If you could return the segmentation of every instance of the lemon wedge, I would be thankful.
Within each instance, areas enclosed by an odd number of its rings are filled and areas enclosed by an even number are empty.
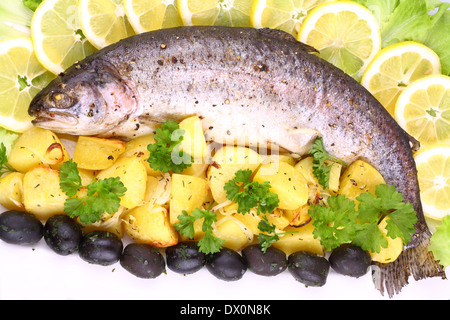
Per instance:
[[[384,48],[377,54],[364,73],[361,80],[361,84],[373,94],[388,111],[392,115],[394,115],[396,102],[400,94],[411,82],[428,75],[435,74],[439,74],[441,70],[440,60],[437,54],[425,45],[411,41],[405,41]]]
[[[124,0],[125,10],[127,16],[136,33],[141,33],[154,30],[182,26],[183,24],[179,15],[176,0]]]
[[[81,60],[97,50],[87,39],[83,34],[79,20],[79,11],[77,5],[77,0],[44,0],[35,11],[31,23],[31,36],[33,43],[33,47],[37,58],[44,67],[55,74],[61,73],[76,62]]]
[[[406,87],[400,95],[396,103],[395,112],[395,118],[402,128],[419,141],[422,146],[430,146],[438,143],[443,144],[450,144],[450,77],[443,75],[431,75],[415,81]]]
[[[250,13],[252,2],[252,0],[178,0],[177,3],[179,14],[184,25],[189,26],[195,25],[218,26],[250,27]]]
[[[425,217],[437,220],[442,220],[443,217],[450,214],[450,145],[435,145],[424,149],[415,154],[414,158],[417,166],[421,199]]]
[[[264,28],[279,29],[291,34],[296,38],[302,23],[309,11],[317,6],[326,2],[330,2],[330,0],[288,0],[284,1],[268,0],[253,0],[250,16],[250,21],[253,28]]]
[[[89,41],[92,44],[98,49],[100,49],[135,34],[133,27],[130,24],[126,15],[122,0],[78,0],[79,17],[82,30],[83,33]]]
[[[379,25],[374,15],[365,7],[355,2],[349,1],[335,1],[325,3],[312,9],[303,22],[297,38],[301,42],[305,43],[320,51],[319,56],[336,66],[359,81],[366,68],[380,49],[381,47],[381,38]]]
[[[32,42],[30,38],[22,37],[16,38],[7,38],[0,41],[0,126],[12,131],[19,132],[23,132],[32,127],[32,117],[28,115],[28,107],[33,97],[42,89],[55,77],[52,73],[48,71],[39,63],[34,54]]]

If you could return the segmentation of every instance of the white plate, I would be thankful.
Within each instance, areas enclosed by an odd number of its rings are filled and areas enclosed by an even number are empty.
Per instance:
[[[163,300],[209,300],[213,299],[226,300],[292,300],[327,299],[380,299],[389,300],[387,293],[383,296],[374,287],[370,272],[358,279],[339,275],[331,269],[325,286],[319,288],[307,287],[296,281],[287,270],[275,277],[262,277],[247,271],[241,280],[230,282],[219,280],[213,276],[204,268],[196,273],[184,276],[173,272],[167,268],[167,272],[154,279],[141,279],[134,276],[124,269],[119,263],[109,266],[102,266],[90,264],[84,261],[76,254],[61,256],[53,252],[42,239],[38,244],[31,246],[13,245],[0,241],[0,300],[61,299],[65,300],[92,299],[117,299],[126,300],[130,299]],[[450,281],[439,278],[432,278],[416,281],[411,277],[409,285],[403,288],[402,292],[391,299],[450,299]],[[125,237],[124,244],[129,241]]]

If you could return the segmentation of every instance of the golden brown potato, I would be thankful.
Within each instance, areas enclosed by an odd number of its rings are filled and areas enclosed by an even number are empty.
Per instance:
[[[126,143],[125,149],[121,156],[122,157],[135,157],[139,159],[144,165],[147,171],[148,175],[157,177],[161,175],[161,171],[156,171],[150,167],[148,160],[150,153],[147,148],[149,144],[152,144],[156,142],[152,134],[146,135],[131,140]]]
[[[172,225],[178,222],[178,216],[181,215],[183,210],[187,211],[189,213],[193,210],[198,208],[200,209],[208,197],[209,192],[206,180],[202,178],[180,174],[173,174],[171,184],[170,214],[170,221]]]
[[[289,225],[297,227],[305,225],[305,224],[310,222],[311,218],[308,213],[310,207],[311,206],[307,204],[294,210],[284,210],[284,216],[288,219],[289,223]]]
[[[377,253],[368,251],[371,256],[372,260],[381,263],[389,263],[395,261],[401,253],[403,249],[403,240],[399,237],[393,239],[387,236],[387,232],[386,227],[389,217],[385,217],[378,226],[379,230],[383,233],[383,236],[388,240],[388,246],[385,248],[381,248],[380,252]]]
[[[351,200],[355,200],[361,193],[368,192],[375,194],[375,190],[377,185],[386,183],[382,176],[374,167],[367,163],[361,160],[357,160],[348,166],[342,175],[340,181],[340,185],[339,194],[344,195]]]
[[[130,210],[126,213],[124,219],[124,229],[127,234],[138,243],[145,243],[157,247],[167,247],[177,244],[178,240],[178,235],[174,228],[170,223],[169,219],[169,215],[166,209],[161,206],[148,203]]]
[[[67,197],[65,193],[60,189],[59,182],[59,171],[43,166],[37,166],[25,173],[23,179],[23,201],[25,209],[36,216],[41,220],[45,220],[56,214],[64,214],[64,204]]]
[[[147,172],[143,164],[136,157],[121,157],[110,167],[99,172],[96,177],[98,179],[103,179],[113,177],[119,177],[121,181],[127,189],[126,193],[121,198],[120,205],[128,209],[130,209],[143,204],[146,191],[147,179]]]
[[[107,139],[95,137],[80,136],[75,147],[73,158],[73,161],[77,163],[78,168],[92,170],[103,170],[109,168],[125,150],[125,142],[115,139]]]
[[[307,203],[308,199],[308,186],[306,181],[302,174],[292,166],[285,162],[279,162],[276,167],[272,166],[269,164],[263,165],[259,168],[252,180],[262,183],[266,181],[270,182],[272,192],[277,194],[279,199],[279,208],[284,209],[293,210]]]
[[[319,183],[317,179],[313,173],[313,157],[308,156],[297,163],[294,167],[297,170],[303,175],[309,186],[314,185],[318,187]],[[336,192],[339,190],[340,178],[341,177],[342,165],[339,163],[334,163],[330,172],[329,186],[328,189],[329,191]]]
[[[242,249],[253,241],[253,234],[251,230],[244,224],[240,221],[232,216],[226,216],[218,214],[217,222],[215,224],[216,229],[214,235],[224,240],[225,242],[224,246],[233,250],[238,251]]]
[[[23,211],[25,210],[22,199],[23,195],[23,178],[24,174],[19,172],[12,172],[5,175],[0,178],[0,205],[1,205],[10,210],[18,210]]]
[[[234,178],[235,174],[238,170],[244,170],[249,169],[254,172],[259,166],[261,162],[261,156],[253,150],[249,148],[243,147],[225,146],[218,150],[212,159],[212,165],[208,168],[207,177],[208,183],[214,199],[217,203],[222,203],[228,200],[224,188],[225,183]]]
[[[283,230],[283,232],[288,232],[292,231],[296,233],[282,235],[279,240],[273,243],[273,246],[283,251],[288,255],[294,252],[303,250],[318,254],[323,256],[325,253],[324,247],[320,244],[320,240],[314,238],[313,233],[314,227],[311,222],[301,227],[288,227]]]
[[[181,143],[180,150],[188,153],[199,163],[205,163],[204,158],[206,157],[207,149],[206,141],[202,127],[201,119],[197,116],[193,116],[183,120],[179,124],[179,128],[186,131],[183,135],[183,139]]]
[[[41,165],[47,166],[57,170],[61,164],[69,159],[70,157],[66,149],[63,145],[60,140],[52,131],[35,127],[33,127],[19,136],[11,150],[8,160],[9,164],[17,171],[24,173],[28,171],[32,168]]]
[[[101,220],[95,223],[91,224],[83,224],[77,217],[77,222],[82,226],[84,234],[93,231],[99,230],[108,231],[115,234],[121,238],[124,236],[124,228],[122,218],[125,208],[121,206],[116,213],[112,214],[106,213],[106,212],[101,216]]]

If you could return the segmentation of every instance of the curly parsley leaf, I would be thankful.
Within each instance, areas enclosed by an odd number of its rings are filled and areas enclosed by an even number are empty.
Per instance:
[[[328,197],[328,206],[313,204],[311,206],[309,212],[315,228],[313,232],[314,238],[321,238],[321,243],[327,250],[331,250],[337,247],[341,244],[351,242],[362,226],[356,222],[356,216],[355,203],[341,194],[337,196]]]
[[[79,190],[83,187],[76,163],[70,160],[62,164],[60,168],[60,187],[62,191],[66,193],[69,198],[64,202],[64,210],[70,218],[78,217],[82,223],[91,224],[99,221],[105,212],[111,214],[115,213],[119,209],[120,203],[120,199],[125,193],[127,189],[120,180],[118,176],[94,181],[86,186],[86,195],[82,197],[76,197]]]
[[[287,232],[276,232],[276,226],[268,221],[267,217],[263,216],[261,221],[258,224],[258,228],[260,231],[260,235],[259,233],[258,238],[259,244],[263,253],[267,252],[266,251],[272,244],[280,239],[279,236],[289,234],[295,233],[297,231]]]
[[[162,123],[161,127],[156,129],[156,132],[154,136],[156,142],[152,144],[149,144],[147,148],[150,153],[148,160],[150,167],[158,171],[179,173],[192,165],[193,159],[191,155],[185,152],[180,150],[180,144],[183,139],[184,130],[179,128],[179,126],[177,122],[168,119],[165,123]]]
[[[414,232],[414,225],[417,221],[416,213],[411,204],[403,202],[403,196],[396,190],[394,186],[378,185],[374,195],[370,193],[363,193],[356,198],[359,202],[357,212],[355,202],[342,195],[328,197],[328,206],[318,205],[312,205],[309,211],[313,224],[315,228],[313,232],[315,238],[320,238],[322,243],[328,251],[344,243],[352,242],[360,247],[364,250],[368,250],[374,252],[380,252],[381,247],[386,248],[388,243],[382,232],[379,230],[378,225],[384,217],[388,216],[390,218],[387,222],[386,228],[387,232],[387,236],[393,239],[400,236],[405,244],[410,241]]]
[[[75,196],[78,191],[82,186],[81,178],[78,171],[77,164],[71,159],[62,164],[60,168],[60,174],[59,172],[60,180],[60,187],[62,191],[66,193],[67,196],[71,197]]]
[[[174,224],[175,229],[180,232],[180,234],[192,239],[195,233],[194,226],[196,220],[203,219],[202,227],[202,231],[206,234],[198,241],[199,251],[208,254],[218,252],[220,251],[222,246],[226,243],[224,240],[215,236],[213,232],[213,223],[217,221],[217,217],[215,213],[209,210],[201,210],[197,208],[189,214],[187,211],[183,210],[181,215],[178,216],[179,222]]]
[[[346,165],[344,162],[332,156],[324,150],[325,149],[322,138],[317,138],[314,142],[313,146],[310,153],[313,158],[313,172],[314,176],[318,179],[319,184],[325,188],[329,188],[330,173],[334,163],[341,163],[342,165]]]
[[[252,182],[250,178],[252,174],[252,171],[248,169],[244,170],[240,169],[235,173],[235,177],[227,182],[224,187],[228,199],[237,203],[238,205],[237,213],[247,213],[253,208],[257,207],[257,214],[264,213],[270,213],[278,206],[279,202],[278,195],[270,191],[271,186],[269,182],[266,181],[262,183],[256,182]]]

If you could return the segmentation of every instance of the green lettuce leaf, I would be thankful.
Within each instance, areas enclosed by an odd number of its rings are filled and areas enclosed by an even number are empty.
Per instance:
[[[450,10],[445,10],[445,12],[439,16],[435,23],[433,27],[429,29],[425,35],[420,39],[417,40],[426,45],[436,52],[436,54],[440,57],[442,73],[446,75],[450,75]]]
[[[6,156],[8,156],[13,145],[19,136],[19,134],[8,130],[2,127],[0,127],[0,145],[2,142],[6,149]]]
[[[431,243],[428,248],[434,255],[436,260],[439,260],[440,264],[445,268],[450,265],[450,215],[448,215],[443,218],[441,226],[436,227],[436,232],[431,236],[430,243]]]
[[[33,12],[33,11],[24,5],[21,0],[0,0],[0,39],[11,37],[30,37],[30,29],[29,29]]]

